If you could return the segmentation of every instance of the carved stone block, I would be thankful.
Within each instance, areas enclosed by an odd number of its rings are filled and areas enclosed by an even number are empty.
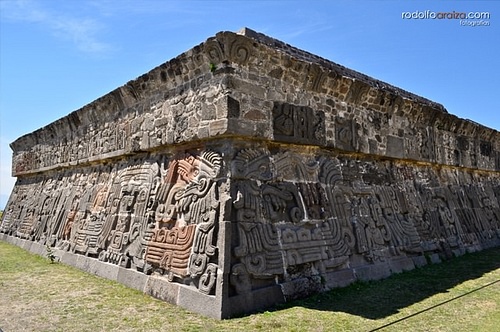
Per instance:
[[[308,107],[295,105],[284,103],[279,103],[275,102],[273,110],[273,131],[275,140],[293,143],[312,144],[324,144],[325,138],[325,134],[324,113],[320,111],[316,111]]]

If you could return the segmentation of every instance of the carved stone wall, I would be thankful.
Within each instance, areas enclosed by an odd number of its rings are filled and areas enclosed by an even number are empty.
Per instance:
[[[336,152],[321,150],[306,151],[302,148],[277,147],[272,146],[238,148],[232,163],[232,240],[231,295],[239,298],[249,296],[255,290],[280,284],[284,298],[292,299],[329,288],[347,284],[358,279],[365,280],[384,277],[397,272],[460,255],[471,250],[478,250],[500,244],[500,180],[497,174],[477,173],[449,168],[441,168],[430,165],[419,165],[397,160],[374,160],[366,156],[348,156]]]
[[[13,173],[18,179],[0,223],[0,238],[42,255],[51,246],[62,262],[123,283],[170,302],[213,317],[225,318],[357,281],[382,278],[398,272],[500,244],[500,132],[451,115],[441,105],[366,76],[246,28],[238,34],[223,32],[133,81],[61,119],[13,142]]]
[[[217,239],[220,214],[219,174],[222,166],[222,156],[214,151],[198,149],[173,155],[151,155],[132,158],[107,165],[98,165],[19,179],[14,189],[0,229],[2,233],[40,243],[148,274],[156,274],[167,277],[169,281],[180,280],[184,283],[190,284],[204,294],[214,294],[214,286],[218,265]]]

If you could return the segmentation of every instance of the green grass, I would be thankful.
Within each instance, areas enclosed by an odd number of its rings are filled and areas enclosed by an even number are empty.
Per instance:
[[[381,331],[497,331],[500,324],[500,248],[486,250],[480,253],[468,254],[452,260],[403,273],[381,281],[355,284],[248,316],[221,321],[204,317],[150,297],[112,281],[106,280],[58,263],[52,265],[49,259],[34,255],[4,242],[0,242],[0,329],[6,332],[21,331],[254,331],[371,331],[385,326]]]

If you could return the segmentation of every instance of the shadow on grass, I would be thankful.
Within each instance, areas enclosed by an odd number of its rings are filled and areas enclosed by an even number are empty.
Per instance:
[[[384,280],[369,282],[358,282],[342,289],[337,289],[302,300],[294,301],[284,305],[279,308],[299,306],[317,310],[348,313],[370,319],[381,319],[397,313],[402,309],[439,293],[446,293],[450,289],[466,281],[481,278],[484,274],[500,268],[500,247],[469,254],[436,264],[427,266],[392,276]]]

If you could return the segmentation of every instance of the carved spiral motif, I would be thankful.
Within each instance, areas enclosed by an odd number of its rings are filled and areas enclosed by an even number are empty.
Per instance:
[[[217,40],[210,40],[205,43],[205,52],[207,55],[209,59],[209,61],[215,64],[220,63],[223,61],[223,51],[221,47],[221,46]]]
[[[200,277],[199,290],[201,293],[208,294],[210,293],[215,283],[217,276],[217,265],[212,263],[210,263],[207,267],[204,274]]]
[[[242,64],[246,63],[249,59],[250,55],[250,50],[247,44],[240,41],[236,41],[232,44],[231,48],[230,55],[232,61]]]
[[[246,256],[246,260],[247,264],[246,265],[250,273],[252,273],[258,275],[264,271],[265,271],[266,267],[266,260],[264,254],[254,254],[247,257]]]

